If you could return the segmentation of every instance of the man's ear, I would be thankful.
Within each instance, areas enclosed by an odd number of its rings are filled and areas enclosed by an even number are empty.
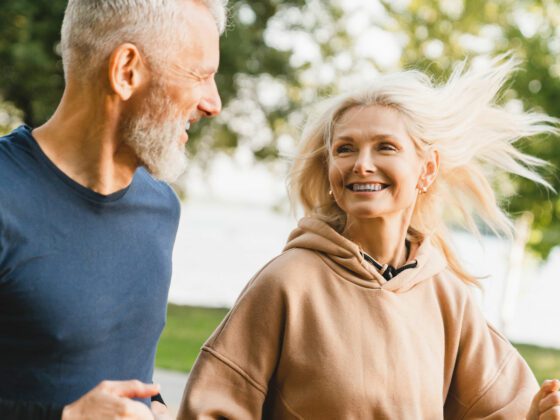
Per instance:
[[[139,50],[134,44],[128,43],[124,43],[115,48],[110,56],[109,61],[108,74],[110,86],[113,92],[117,95],[124,101],[128,100],[133,94],[142,84],[146,76],[147,69],[143,61]]]

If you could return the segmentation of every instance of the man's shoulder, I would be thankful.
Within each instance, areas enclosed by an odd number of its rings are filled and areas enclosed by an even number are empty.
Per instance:
[[[25,126],[21,126],[10,132],[10,133],[0,136],[0,158],[3,161],[7,161],[14,158],[14,156],[27,155],[29,154],[30,150],[27,133],[29,132],[29,128]]]
[[[144,167],[139,167],[135,175],[137,179],[137,184],[143,197],[148,200],[171,209],[178,214],[180,209],[180,200],[172,187],[168,184],[153,177]]]
[[[23,177],[33,177],[30,165],[33,160],[32,152],[28,140],[25,136],[26,127],[23,126],[0,138],[0,190],[11,189],[16,188],[19,180]]]

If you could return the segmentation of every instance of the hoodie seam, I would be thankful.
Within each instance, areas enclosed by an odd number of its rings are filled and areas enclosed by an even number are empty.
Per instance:
[[[486,386],[484,386],[481,392],[470,405],[461,419],[465,419],[477,403],[480,402],[492,387],[503,371],[511,359],[514,355],[514,351],[510,350],[508,354],[504,359],[504,360],[497,371],[494,375],[489,381]]]
[[[237,373],[244,379],[254,388],[266,397],[267,389],[249,375],[244,369],[228,358],[212,348],[208,346],[203,346],[201,350],[206,352]]]
[[[298,414],[287,402],[285,398],[278,387],[273,385],[272,387],[273,387],[278,395],[278,397],[280,401],[289,413],[297,419],[299,420],[303,420],[303,417]]]
[[[359,283],[350,279],[346,278],[337,272],[325,261],[328,257],[323,253],[319,251],[314,250],[311,252],[315,253],[326,267],[339,278],[345,281],[353,284],[357,286],[365,289],[376,290],[382,290],[381,286],[376,287],[372,279],[371,282],[372,282],[371,286],[363,284],[359,284]],[[362,280],[365,281],[367,280]]]

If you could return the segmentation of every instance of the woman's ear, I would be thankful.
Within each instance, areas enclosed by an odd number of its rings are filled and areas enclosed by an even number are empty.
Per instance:
[[[124,101],[128,100],[142,84],[146,77],[146,73],[147,69],[143,62],[140,52],[134,44],[129,43],[125,43],[118,46],[111,54],[109,60],[108,72],[109,84],[112,91]]]
[[[440,161],[439,154],[438,150],[434,149],[430,149],[427,159],[424,165],[424,178],[428,188],[431,186],[436,179],[439,171],[439,167]]]
[[[417,189],[422,193],[426,193],[437,177],[439,169],[439,152],[435,149],[430,149],[427,153],[426,159],[423,165],[422,173],[418,182]]]

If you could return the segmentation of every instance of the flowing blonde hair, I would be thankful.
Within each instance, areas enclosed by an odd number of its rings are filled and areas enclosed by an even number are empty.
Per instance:
[[[453,213],[457,221],[472,233],[479,234],[477,222],[481,222],[495,232],[510,236],[513,232],[513,226],[508,216],[499,205],[491,184],[491,175],[497,170],[525,177],[552,190],[550,184],[535,170],[548,164],[535,157],[523,153],[513,146],[520,139],[546,133],[557,134],[558,119],[536,112],[514,112],[495,103],[500,91],[517,66],[517,61],[507,54],[494,59],[484,68],[466,68],[465,61],[457,66],[445,84],[437,85],[424,73],[414,70],[384,75],[357,91],[342,94],[324,102],[317,113],[310,117],[304,130],[299,151],[289,175],[289,189],[292,203],[301,203],[306,215],[321,218],[341,233],[346,223],[346,215],[329,194],[328,168],[334,127],[346,111],[357,106],[383,105],[397,110],[404,119],[408,131],[420,153],[432,147],[438,150],[440,158],[439,174],[427,194],[419,195],[408,231],[409,239],[418,241],[428,235],[434,244],[445,255],[450,269],[466,283],[477,283],[477,279],[464,270],[446,240],[448,227],[444,217],[448,211]]]

